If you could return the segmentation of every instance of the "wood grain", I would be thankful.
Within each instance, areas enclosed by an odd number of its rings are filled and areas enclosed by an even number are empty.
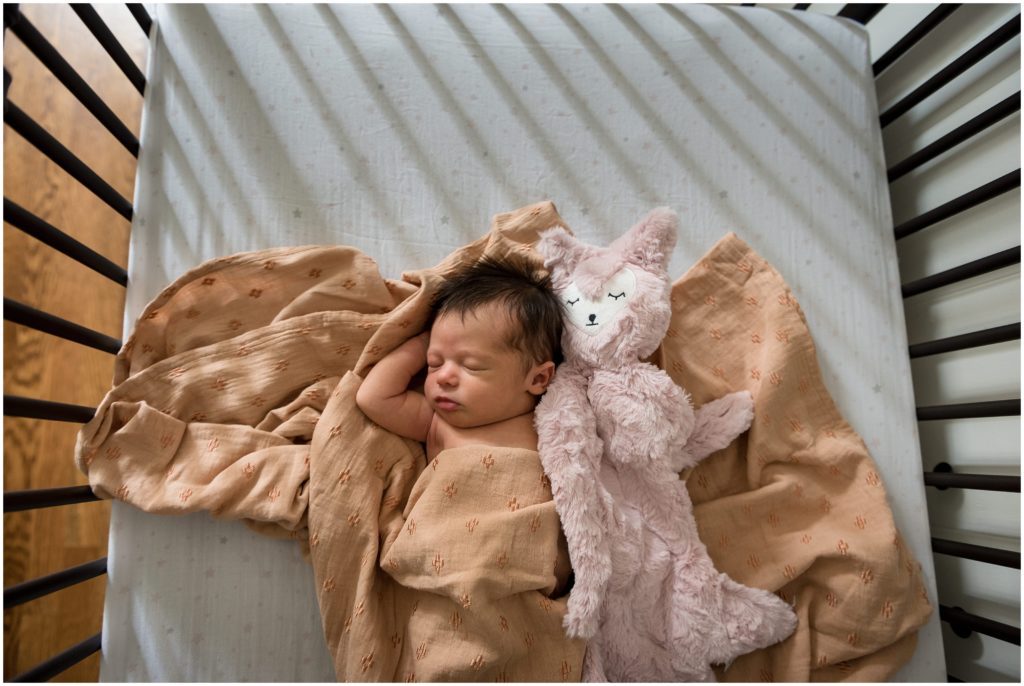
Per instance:
[[[120,339],[122,334],[123,288],[4,223],[4,295]],[[120,265],[127,262],[130,224],[9,128],[4,129],[4,195]],[[136,160],[11,33],[4,41],[4,65],[13,78],[8,98],[38,122],[125,197],[132,199]],[[104,501],[4,515],[4,587],[105,556],[110,505]],[[4,393],[95,406],[110,387],[113,356],[4,321]],[[4,674],[5,680],[100,631],[106,577],[101,577],[4,612]],[[142,98],[68,5],[21,5],[24,14],[131,130],[138,135]],[[4,491],[87,483],[71,460],[78,424],[11,418],[4,418]],[[148,41],[124,5],[95,5],[98,12],[141,69],[144,65]],[[57,676],[54,681],[97,681],[99,668],[98,654]]]

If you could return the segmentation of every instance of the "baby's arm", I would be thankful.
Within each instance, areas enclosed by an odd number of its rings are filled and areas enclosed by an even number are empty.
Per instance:
[[[359,408],[372,420],[383,428],[402,436],[423,442],[426,438],[433,414],[432,409],[423,395],[408,388],[411,378],[425,366],[429,334],[425,332],[409,340],[387,355],[370,370],[357,392],[356,401]]]

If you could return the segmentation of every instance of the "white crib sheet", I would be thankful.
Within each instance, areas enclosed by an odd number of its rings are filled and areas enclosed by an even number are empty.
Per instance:
[[[671,271],[679,276],[723,234],[734,230],[780,271],[795,291],[815,336],[826,382],[847,419],[865,440],[883,472],[897,523],[922,566],[933,602],[935,593],[902,305],[866,32],[851,22],[815,14],[728,6],[354,5],[336,6],[157,5],[138,166],[125,327],[166,283],[203,260],[239,251],[286,245],[333,243],[355,245],[377,259],[385,277],[432,264],[487,230],[492,214],[551,198],[568,224],[587,242],[609,241],[651,207],[668,204],[680,212],[682,230]],[[103,681],[332,680],[309,568],[292,542],[265,540],[237,522],[218,522],[205,515],[174,518],[147,515],[115,502],[112,518],[101,674]],[[896,676],[903,680],[945,681],[937,615],[922,631],[915,659]]]

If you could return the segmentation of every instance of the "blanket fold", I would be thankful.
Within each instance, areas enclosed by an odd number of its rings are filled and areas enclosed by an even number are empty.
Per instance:
[[[114,385],[79,436],[75,459],[96,494],[162,514],[200,511],[241,520],[265,534],[295,538],[307,548],[317,585],[323,628],[339,680],[579,680],[584,645],[564,638],[566,555],[547,480],[531,451],[470,446],[444,452],[428,467],[421,446],[372,425],[353,403],[362,375],[385,354],[425,328],[431,296],[448,273],[485,255],[518,253],[540,262],[530,247],[541,230],[565,224],[547,201],[494,217],[491,231],[432,268],[408,272],[399,280],[382,279],[374,261],[353,248],[313,246],[256,251],[205,262],[171,284],[142,312],[115,365]],[[881,679],[892,673],[913,651],[915,631],[930,611],[916,566],[895,530],[878,473],[858,436],[840,418],[821,380],[806,324],[780,276],[742,242],[730,235],[675,285],[673,322],[656,360],[698,403],[746,387],[757,396],[757,416],[748,436],[702,463],[687,478],[702,539],[719,569],[742,583],[772,590],[796,604],[801,628],[783,644],[739,658],[720,678],[743,681]]]

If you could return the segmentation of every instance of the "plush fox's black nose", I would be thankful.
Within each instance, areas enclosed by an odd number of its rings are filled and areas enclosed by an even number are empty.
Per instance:
[[[590,322],[593,323],[596,319],[597,314],[590,314],[589,317]]]

